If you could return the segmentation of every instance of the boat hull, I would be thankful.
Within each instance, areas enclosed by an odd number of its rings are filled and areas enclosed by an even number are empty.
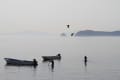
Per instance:
[[[26,65],[31,66],[29,65],[34,65],[34,62],[33,61],[21,60],[9,58],[4,58],[6,62],[7,65]]]
[[[61,58],[61,56],[42,56],[43,60],[43,61],[56,60],[60,60]]]

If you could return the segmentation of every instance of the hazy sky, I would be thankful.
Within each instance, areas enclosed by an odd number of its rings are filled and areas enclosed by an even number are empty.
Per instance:
[[[14,32],[33,31],[48,32],[48,31],[52,32],[56,32],[58,31],[60,32],[65,31],[66,25],[67,24],[71,24],[72,30],[74,31],[86,29],[103,30],[120,30],[120,0],[0,0],[0,32]]]

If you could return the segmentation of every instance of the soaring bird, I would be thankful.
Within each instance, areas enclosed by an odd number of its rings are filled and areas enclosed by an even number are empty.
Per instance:
[[[75,35],[73,34],[75,33],[71,33],[71,36]]]
[[[68,28],[71,26],[68,24],[67,27]]]

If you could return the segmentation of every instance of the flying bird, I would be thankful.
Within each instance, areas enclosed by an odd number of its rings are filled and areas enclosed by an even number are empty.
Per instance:
[[[68,28],[71,26],[68,24],[67,27]]]
[[[75,33],[71,33],[71,36],[75,35],[73,34]]]

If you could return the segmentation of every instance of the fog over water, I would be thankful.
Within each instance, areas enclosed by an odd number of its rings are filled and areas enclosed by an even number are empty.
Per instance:
[[[86,29],[101,30],[111,31],[116,30],[120,30],[120,4],[119,6],[120,1],[118,0],[76,0],[43,0],[18,0],[20,1],[12,0],[1,0],[0,3],[0,33],[7,33],[16,32],[29,31],[56,32],[60,32],[64,31],[66,25],[69,24],[72,26],[73,31],[84,30]]]
[[[95,36],[84,37],[86,36],[79,37],[75,37],[75,34],[80,31],[86,30],[105,31],[120,31],[120,4],[119,6],[120,0],[64,0],[0,0],[0,80],[120,80],[120,37],[113,37],[113,35],[109,36]],[[32,60],[36,58],[38,62],[38,66],[36,68],[32,66],[7,66],[4,58],[12,58],[24,60]],[[51,67],[49,62],[42,62],[41,56],[48,56],[57,55],[59,52],[63,58],[59,61],[54,61],[54,68]],[[85,64],[84,56],[88,56],[88,60]],[[60,37],[60,33],[63,36],[67,37]],[[65,25],[70,25],[69,28]]]
[[[90,80],[119,80],[120,78],[120,65],[119,61],[120,53],[119,47],[120,49],[120,37],[54,37],[56,36],[52,37],[45,36],[47,37],[35,36],[20,36],[12,35],[7,36],[3,35],[5,36],[0,36],[0,68],[0,79],[3,80],[41,80]],[[36,68],[28,66],[7,66],[5,65],[6,63],[3,58],[4,58],[7,57],[19,59],[31,60],[34,58],[38,59],[39,64]],[[55,55],[59,53],[61,53],[62,57],[61,61],[55,61],[54,69],[52,71],[51,67],[48,62],[42,62],[42,60],[41,56],[46,55]],[[88,61],[86,66],[85,67],[84,60],[84,56],[88,56]]]

